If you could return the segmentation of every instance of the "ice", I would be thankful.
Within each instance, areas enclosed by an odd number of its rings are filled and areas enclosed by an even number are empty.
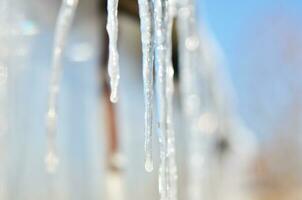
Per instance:
[[[152,145],[153,120],[153,89],[154,91],[153,84],[153,71],[154,49],[153,45],[154,39],[154,31],[153,24],[154,26],[153,15],[153,4],[152,0],[139,0],[139,9],[141,28],[141,34],[143,61],[143,70],[144,90],[145,112],[145,169],[149,172],[153,171]]]
[[[119,70],[119,56],[117,48],[118,32],[118,0],[108,0],[107,3],[107,11],[108,13],[107,26],[106,26],[109,38],[109,52],[108,69],[108,73],[110,78],[111,92],[110,98],[111,102],[116,103],[118,100],[118,93],[117,95],[119,81],[120,77]]]
[[[48,152],[45,159],[46,167],[50,172],[54,172],[58,163],[55,148],[55,142],[54,142],[57,130],[57,122],[58,96],[60,88],[60,82],[63,71],[62,61],[62,57],[68,34],[73,21],[74,15],[78,4],[78,0],[63,0],[59,13],[57,20],[55,32],[54,41],[51,76],[49,92],[48,109],[46,118],[47,122],[48,147]]]
[[[167,56],[169,56],[168,49],[168,43],[169,45],[167,34],[168,29],[169,15],[169,0],[155,0],[154,3],[155,34],[155,61],[156,83],[156,98],[158,113],[158,123],[159,127],[158,134],[160,146],[160,156],[159,179],[159,191],[161,200],[169,200],[168,193],[169,188],[168,185],[168,147],[167,118],[167,114],[168,108],[167,103],[167,73],[168,69],[167,60]]]

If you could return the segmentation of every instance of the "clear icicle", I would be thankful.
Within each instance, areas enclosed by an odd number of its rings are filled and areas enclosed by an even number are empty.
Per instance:
[[[152,145],[152,134],[153,128],[152,130],[153,118],[153,61],[154,57],[153,50],[154,50],[153,45],[154,32],[153,25],[153,0],[139,0],[139,10],[141,25],[141,39],[142,43],[143,63],[143,68],[144,90],[145,112],[145,169],[149,172],[153,171]]]
[[[167,54],[166,59],[167,71],[166,75],[167,81],[167,88],[166,92],[167,104],[167,148],[168,163],[167,167],[168,175],[168,200],[177,200],[177,168],[176,164],[175,145],[175,134],[173,126],[173,102],[174,84],[173,80],[174,74],[172,59],[172,34],[173,22],[176,12],[176,8],[173,1],[169,1],[169,16],[167,26]]]
[[[59,160],[56,154],[55,143],[55,139],[57,127],[57,117],[58,97],[60,81],[62,74],[63,70],[62,63],[62,56],[66,41],[66,39],[70,29],[78,3],[78,0],[63,0],[59,13],[57,21],[56,26],[54,41],[54,45],[52,65],[51,79],[50,82],[48,109],[46,119],[47,117],[47,124],[48,146],[48,152],[45,158],[45,162],[47,171],[51,173],[55,172],[56,168],[58,164]]]
[[[111,92],[110,98],[111,102],[116,103],[118,100],[118,96],[117,94],[119,81],[120,77],[119,70],[119,55],[117,50],[118,30],[118,0],[108,0],[107,3],[107,11],[108,13],[107,26],[106,26],[109,38],[109,52],[108,69],[108,73],[110,78]]]
[[[168,200],[168,174],[167,167],[168,163],[167,157],[168,153],[167,136],[167,81],[166,73],[167,75],[167,64],[166,60],[168,55],[167,52],[168,51],[167,46],[168,46],[167,39],[167,32],[169,13],[169,0],[155,0],[154,3],[155,34],[155,60],[156,82],[156,90],[157,98],[159,129],[160,155],[159,181],[159,191],[161,200]]]

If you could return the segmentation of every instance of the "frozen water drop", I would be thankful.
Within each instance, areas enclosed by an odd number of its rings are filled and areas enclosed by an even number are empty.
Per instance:
[[[147,157],[145,163],[145,170],[148,172],[152,172],[154,167],[153,166],[153,161],[151,157]]]
[[[116,92],[112,92],[110,96],[110,101],[113,103],[117,103],[118,102],[118,98]]]
[[[51,108],[51,110],[50,108],[47,114],[48,119],[53,120],[55,119],[57,115],[56,116],[56,112],[55,109]]]
[[[59,162],[59,160],[57,156],[54,151],[49,151],[46,156],[45,159],[46,168],[47,172],[52,174],[56,172]]]

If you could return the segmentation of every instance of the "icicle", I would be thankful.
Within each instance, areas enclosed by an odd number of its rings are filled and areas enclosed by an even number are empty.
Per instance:
[[[70,29],[78,3],[78,0],[63,0],[59,13],[56,26],[54,41],[54,48],[53,53],[52,68],[50,84],[49,98],[47,116],[47,123],[48,145],[48,152],[45,158],[45,160],[47,171],[51,173],[55,171],[59,161],[56,154],[55,143],[55,138],[57,127],[57,114],[59,86],[61,77],[63,70],[62,63],[62,56],[66,41],[66,39]]]
[[[144,88],[145,110],[145,169],[149,172],[153,171],[152,145],[152,135],[153,113],[153,57],[154,59],[153,50],[154,29],[153,26],[154,22],[153,21],[153,4],[152,0],[139,0],[139,10],[141,25],[141,35],[143,59],[143,70]]]
[[[167,81],[167,88],[166,92],[167,104],[167,148],[168,163],[167,167],[168,175],[168,200],[177,200],[177,168],[176,164],[175,145],[175,134],[173,126],[173,102],[174,84],[173,80],[174,74],[172,59],[172,34],[173,22],[176,12],[176,8],[174,3],[175,2],[171,0],[169,6],[169,14],[167,26],[167,54],[166,59],[167,71],[166,75]]]
[[[108,0],[107,3],[107,11],[108,13],[107,26],[106,26],[109,37],[109,53],[108,68],[108,72],[110,79],[111,90],[111,94],[110,98],[111,102],[115,103],[119,100],[118,99],[117,93],[120,75],[119,74],[119,55],[117,50],[118,28],[118,0]]]
[[[168,153],[167,130],[167,74],[167,68],[168,44],[167,31],[169,19],[169,0],[155,0],[154,3],[155,34],[155,60],[156,82],[156,90],[157,98],[159,129],[160,155],[159,181],[159,191],[161,200],[167,200],[169,187],[168,186],[168,157],[167,159]]]

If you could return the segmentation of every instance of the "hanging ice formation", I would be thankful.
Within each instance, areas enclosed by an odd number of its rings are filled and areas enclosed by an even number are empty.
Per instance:
[[[107,26],[106,26],[109,38],[109,53],[108,68],[108,72],[110,79],[111,93],[110,98],[111,102],[116,103],[118,100],[118,93],[117,95],[119,81],[120,77],[119,72],[119,55],[117,50],[118,28],[118,4],[119,0],[108,0],[107,3],[107,11],[108,13]]]
[[[206,111],[200,104],[206,105],[208,101],[204,98],[202,103],[200,100],[208,94],[200,94],[200,89],[197,84],[199,80],[198,75],[195,73],[199,71],[198,67],[200,59],[200,41],[198,33],[197,26],[194,0],[177,0],[177,6],[175,6],[175,2],[171,0],[138,0],[141,25],[141,33],[143,60],[144,97],[145,105],[145,167],[148,172],[153,170],[152,150],[153,98],[153,65],[155,65],[155,91],[157,114],[158,133],[160,149],[159,186],[160,198],[163,200],[176,199],[177,194],[176,187],[177,173],[175,161],[175,139],[172,122],[173,86],[173,68],[171,60],[171,46],[172,24],[174,16],[177,14],[179,43],[180,69],[182,98],[184,105],[186,117],[190,123],[191,141],[193,141],[190,146],[192,154],[190,160],[190,171],[199,173],[201,163],[196,163],[196,161],[202,162],[203,158],[199,157],[201,148],[198,137],[200,131],[196,128],[196,124],[201,116],[200,115]],[[111,78],[111,85],[117,86],[118,76],[118,57],[116,45],[117,37],[117,0],[108,0],[108,23],[107,27],[110,39],[109,74]],[[202,194],[197,190],[192,192],[193,196],[189,199],[201,199]],[[113,97],[116,97],[116,89],[114,86],[112,90]],[[201,176],[197,176],[193,179],[198,183]],[[204,84],[204,91],[208,92],[207,84]],[[113,59],[114,55],[117,59]]]
[[[49,93],[48,107],[46,119],[47,121],[47,137],[48,147],[47,154],[45,160],[46,168],[49,173],[53,173],[56,169],[59,161],[56,152],[55,142],[55,138],[57,130],[57,120],[58,112],[57,114],[58,102],[58,96],[60,88],[60,82],[63,71],[62,60],[63,51],[66,43],[66,39],[68,35],[74,16],[78,4],[78,0],[63,0],[59,13],[56,25],[54,40],[54,45],[52,63],[52,67],[50,84]]]
[[[139,4],[139,11],[141,23],[141,35],[143,59],[143,69],[145,112],[145,169],[150,173],[153,169],[152,149],[153,115],[153,97],[154,91],[153,81],[154,65],[155,63],[156,97],[156,104],[158,111],[158,118],[159,132],[158,134],[160,146],[159,188],[160,196],[161,200],[175,200],[177,195],[176,188],[177,170],[175,160],[175,140],[172,122],[173,84],[173,68],[171,59],[172,49],[172,24],[175,10],[171,0],[138,0]],[[107,29],[109,36],[109,52],[108,71],[110,79],[111,89],[111,102],[117,102],[117,89],[119,78],[119,64],[117,48],[118,23],[117,16],[118,0],[108,0],[108,16]]]
[[[168,156],[167,147],[167,74],[167,61],[168,51],[167,47],[168,43],[167,33],[168,17],[168,0],[154,0],[154,8],[155,38],[155,64],[156,86],[156,97],[158,119],[158,133],[160,149],[160,155],[159,178],[159,189],[160,199],[164,200],[168,199],[168,187],[167,154]]]
[[[152,125],[153,121],[153,77],[154,43],[153,13],[153,0],[139,0],[139,14],[140,14],[142,50],[143,56],[143,70],[144,90],[145,112],[145,167],[146,171],[151,172],[153,169],[152,146],[152,133],[153,129]]]
[[[153,97],[153,64],[155,64],[155,77],[156,85],[155,89],[156,93],[156,102],[158,118],[158,134],[160,146],[159,188],[160,198],[162,200],[177,200],[177,170],[175,158],[175,139],[173,127],[173,89],[174,91],[173,78],[174,72],[172,62],[172,26],[176,8],[173,1],[169,0],[139,0],[139,6],[141,23],[143,58],[143,70],[145,101],[145,167],[147,171],[152,171],[153,167],[152,154],[152,125],[153,107],[152,103]],[[155,58],[155,62],[153,63],[154,58]]]

